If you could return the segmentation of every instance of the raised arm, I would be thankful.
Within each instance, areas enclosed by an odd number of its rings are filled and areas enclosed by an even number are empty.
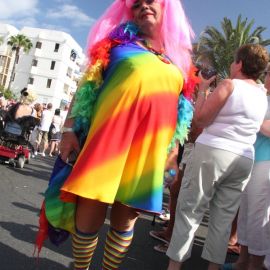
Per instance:
[[[233,83],[231,79],[226,79],[219,83],[218,85],[211,94],[208,94],[209,85],[215,78],[214,76],[208,80],[203,79],[199,85],[198,96],[196,100],[195,108],[194,121],[197,126],[203,128],[211,124],[214,120],[219,112],[226,102],[228,98],[231,94],[233,90]]]

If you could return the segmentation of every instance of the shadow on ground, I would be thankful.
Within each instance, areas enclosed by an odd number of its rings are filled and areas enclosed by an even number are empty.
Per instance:
[[[32,257],[28,257],[25,255],[14,249],[9,246],[5,245],[2,243],[0,243],[1,265],[1,269],[4,270],[62,270],[66,269],[66,267],[48,258],[40,258],[37,262],[37,259]]]

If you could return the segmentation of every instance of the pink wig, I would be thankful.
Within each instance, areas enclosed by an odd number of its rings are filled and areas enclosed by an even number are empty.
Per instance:
[[[180,69],[186,78],[191,65],[191,55],[192,45],[191,40],[194,35],[191,27],[185,15],[185,13],[179,0],[158,0],[163,3],[163,9],[164,9],[161,33],[165,49],[165,52]],[[131,6],[135,0],[115,0],[113,4],[107,9],[103,15],[92,28],[89,35],[88,46],[91,50],[95,43],[108,36],[109,33],[118,25],[132,19]]]

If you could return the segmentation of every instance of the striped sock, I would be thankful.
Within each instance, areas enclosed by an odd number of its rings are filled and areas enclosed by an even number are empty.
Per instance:
[[[133,236],[133,230],[125,232],[121,232],[117,231],[112,228],[110,228],[107,234],[102,265],[102,270],[109,270],[118,269],[121,263],[127,252],[132,240]]]
[[[73,235],[72,243],[74,262],[74,269],[79,270],[87,270],[91,262],[98,240],[98,233],[83,233],[76,229],[76,233],[74,234]]]

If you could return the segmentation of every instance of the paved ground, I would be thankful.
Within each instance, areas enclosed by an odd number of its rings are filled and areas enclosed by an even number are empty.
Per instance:
[[[26,165],[24,169],[19,169],[11,167],[6,164],[0,164],[0,270],[54,270],[71,269],[70,265],[72,260],[70,239],[63,245],[57,248],[47,242],[40,255],[39,262],[33,257],[34,243],[37,229],[38,215],[44,192],[47,186],[50,173],[53,163],[53,158],[44,157],[46,158],[37,157],[32,161],[30,165]],[[153,245],[160,243],[149,236],[149,231],[155,229],[160,229],[157,223],[154,228],[151,224],[152,216],[143,215],[136,224],[134,241],[126,259],[120,270],[165,270],[168,262],[168,260],[166,256],[153,250]],[[206,262],[200,258],[201,248],[207,228],[207,217],[200,227],[193,250],[192,257],[185,265],[184,270],[202,270],[206,269]],[[99,270],[102,256],[102,247],[104,243],[105,234],[108,227],[107,222],[101,230],[99,243],[91,269]],[[236,258],[230,257],[229,260]]]

